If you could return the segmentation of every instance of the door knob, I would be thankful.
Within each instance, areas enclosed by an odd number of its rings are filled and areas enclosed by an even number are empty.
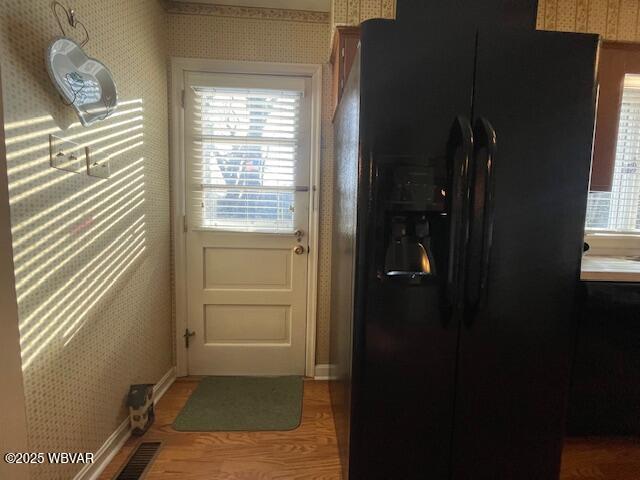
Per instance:
[[[302,245],[297,245],[294,249],[294,253],[298,255],[300,255],[304,253],[305,249]]]
[[[304,231],[299,229],[294,232],[294,236],[295,236],[299,243],[304,235]]]

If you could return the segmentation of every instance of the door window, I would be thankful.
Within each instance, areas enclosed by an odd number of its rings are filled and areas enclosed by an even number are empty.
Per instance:
[[[192,193],[192,215],[198,228],[247,232],[290,233],[294,231],[298,157],[303,154],[300,119],[303,88],[248,88],[240,86],[233,78],[222,78],[219,86],[192,84],[194,106],[191,121],[193,160],[191,167]]]

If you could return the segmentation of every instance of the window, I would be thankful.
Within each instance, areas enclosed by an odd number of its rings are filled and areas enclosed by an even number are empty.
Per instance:
[[[599,96],[591,180],[586,219],[587,242],[601,254],[636,254],[640,249],[638,238],[640,234],[640,45],[605,42],[601,46],[598,70]]]
[[[209,84],[195,82],[190,85],[190,101],[186,111],[190,118],[192,133],[191,146],[192,214],[199,228],[250,232],[291,233],[294,229],[296,179],[305,168],[301,157],[308,154],[301,124],[304,94],[304,80],[290,78],[282,80],[247,76],[239,80],[227,75],[208,78]],[[289,85],[296,88],[274,88]],[[248,87],[252,83],[257,87]]]
[[[640,232],[640,75],[634,74],[627,74],[624,78],[622,98],[619,119],[612,184],[610,192],[594,191],[589,192],[587,216],[587,228],[593,230],[603,230],[622,233]]]

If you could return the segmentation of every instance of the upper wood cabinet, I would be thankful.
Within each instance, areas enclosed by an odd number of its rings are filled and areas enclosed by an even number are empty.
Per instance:
[[[360,36],[360,28],[352,26],[337,26],[334,34],[330,61],[333,68],[332,104],[334,114],[341,97],[350,71],[357,52]]]

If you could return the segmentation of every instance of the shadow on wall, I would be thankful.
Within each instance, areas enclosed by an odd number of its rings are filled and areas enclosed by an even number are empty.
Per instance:
[[[142,156],[144,107],[141,99],[120,101],[118,110],[107,120],[86,130],[77,121],[62,133],[51,115],[8,123],[5,127],[17,298],[20,311],[20,326],[23,370],[27,371],[41,354],[62,355],[66,346],[80,333],[85,325],[98,318],[95,314],[145,250],[145,187],[144,160]],[[49,168],[49,134],[55,134],[82,145],[90,145],[93,158],[110,159],[112,175],[107,180]]]

